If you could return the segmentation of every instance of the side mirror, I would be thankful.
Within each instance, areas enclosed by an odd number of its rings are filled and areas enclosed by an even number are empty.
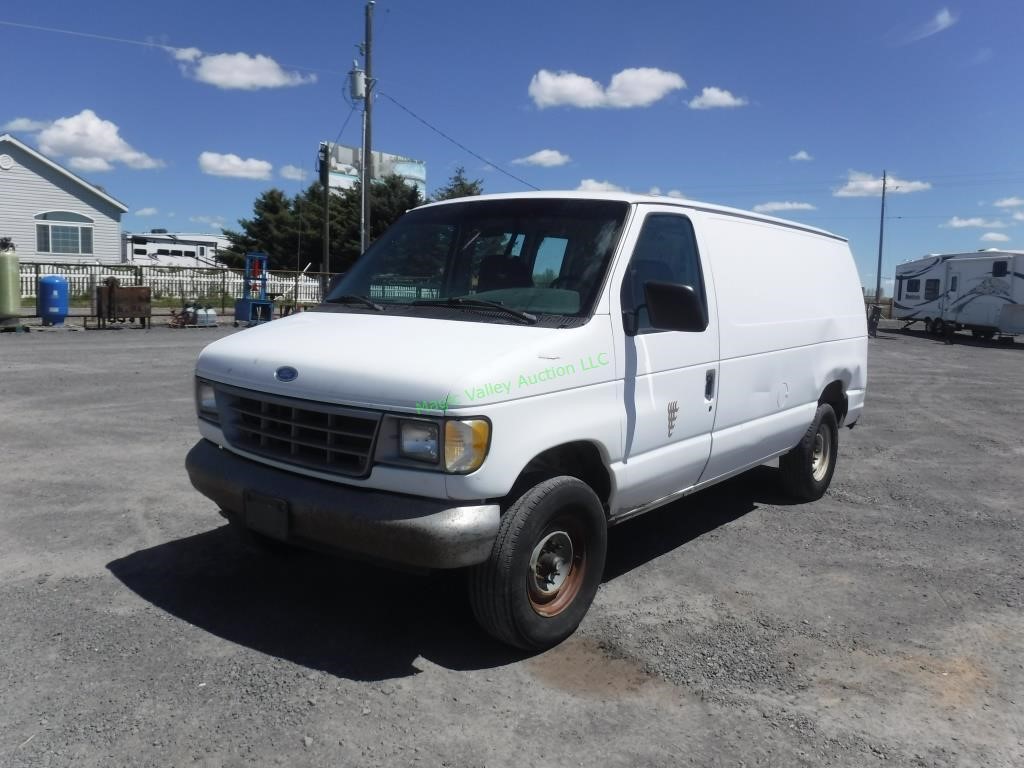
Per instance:
[[[651,325],[655,328],[661,330],[692,332],[702,332],[708,327],[708,320],[703,303],[692,286],[658,281],[646,281],[644,285],[644,294]]]

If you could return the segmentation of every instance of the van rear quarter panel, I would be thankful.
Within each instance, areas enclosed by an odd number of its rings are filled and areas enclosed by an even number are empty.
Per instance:
[[[831,381],[842,381],[846,392],[861,392],[866,386],[866,320],[859,277],[846,241],[782,226],[707,213],[701,217],[702,245],[714,275],[718,308],[721,365],[712,457],[702,479],[708,480],[790,448],[799,440],[813,416],[813,406]]]

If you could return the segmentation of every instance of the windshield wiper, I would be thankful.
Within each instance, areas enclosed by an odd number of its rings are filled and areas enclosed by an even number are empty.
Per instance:
[[[340,304],[347,303],[357,303],[377,311],[383,311],[384,307],[363,296],[348,294],[330,298],[325,300],[325,303],[336,303]]]
[[[415,306],[449,306],[499,310],[528,324],[535,324],[538,320],[535,315],[506,306],[499,302],[482,299],[463,297],[451,297],[443,299],[418,299],[410,303]]]

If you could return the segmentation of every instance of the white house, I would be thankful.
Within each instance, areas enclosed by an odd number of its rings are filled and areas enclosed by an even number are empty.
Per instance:
[[[0,236],[12,237],[21,263],[103,263],[116,264],[121,262],[121,217],[129,208],[97,186],[86,181],[9,134],[0,137]]]

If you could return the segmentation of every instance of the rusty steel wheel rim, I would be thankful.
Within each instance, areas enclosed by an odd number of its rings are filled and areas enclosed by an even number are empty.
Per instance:
[[[544,533],[532,551],[527,576],[528,596],[532,609],[540,615],[548,617],[556,616],[568,607],[579,592],[586,570],[586,553],[584,541],[577,526],[555,524]]]

